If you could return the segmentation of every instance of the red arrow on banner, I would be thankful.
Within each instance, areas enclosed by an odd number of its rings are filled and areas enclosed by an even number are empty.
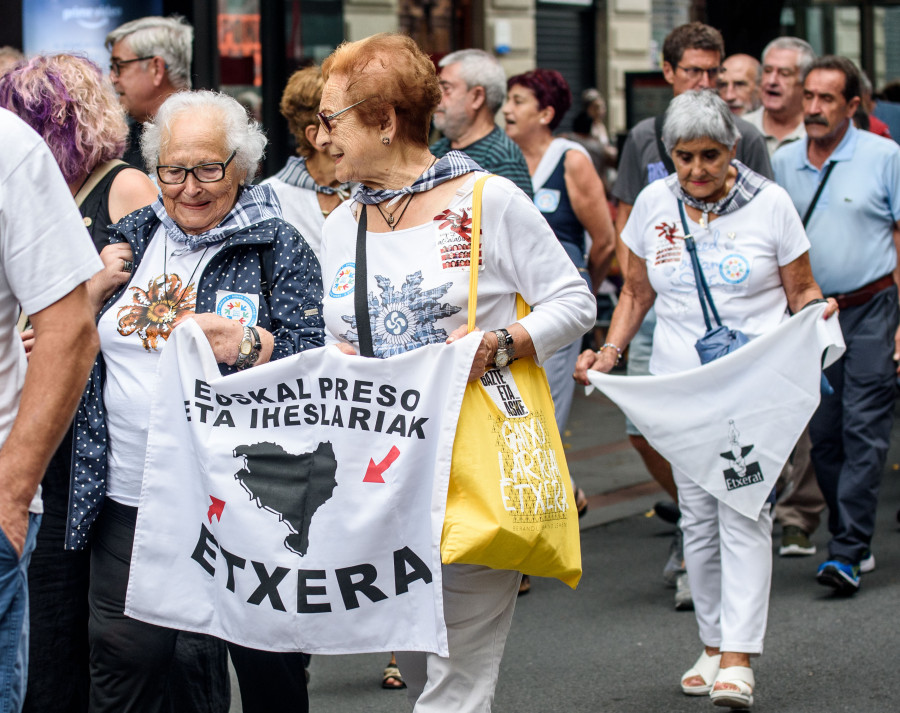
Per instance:
[[[210,495],[211,503],[208,510],[208,517],[210,525],[214,516],[220,521],[226,502]]]
[[[399,449],[394,445],[385,458],[377,465],[371,457],[369,463],[363,482],[378,483],[385,483],[382,475],[400,455]]]

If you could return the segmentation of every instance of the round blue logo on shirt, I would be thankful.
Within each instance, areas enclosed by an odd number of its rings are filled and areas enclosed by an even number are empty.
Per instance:
[[[720,274],[725,282],[729,284],[738,284],[746,280],[749,275],[750,267],[748,260],[743,255],[735,254],[730,254],[723,259],[719,267]]]
[[[330,297],[335,298],[343,297],[354,291],[355,281],[355,262],[348,262],[340,267],[334,279],[329,293]]]

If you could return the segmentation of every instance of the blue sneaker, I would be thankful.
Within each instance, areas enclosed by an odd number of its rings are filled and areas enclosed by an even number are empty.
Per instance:
[[[859,568],[860,574],[869,573],[875,570],[876,566],[874,555],[871,550],[866,549],[860,561]]]
[[[835,559],[824,562],[818,569],[816,579],[820,584],[834,588],[836,594],[844,596],[850,596],[858,590],[860,585],[858,565],[853,565]]]

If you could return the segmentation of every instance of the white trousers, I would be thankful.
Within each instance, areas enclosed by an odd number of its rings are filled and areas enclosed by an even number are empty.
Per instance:
[[[718,647],[723,651],[756,654],[762,653],[767,622],[772,570],[771,505],[766,504],[758,520],[751,520],[721,502],[694,483],[683,471],[673,468],[682,517],[680,523],[684,536],[684,553],[701,641],[705,646]]]
[[[450,564],[442,566],[444,610],[448,636],[449,658],[422,652],[396,652],[398,664],[416,713],[490,713],[501,661],[515,606],[521,574],[515,571],[497,570],[471,565]]]

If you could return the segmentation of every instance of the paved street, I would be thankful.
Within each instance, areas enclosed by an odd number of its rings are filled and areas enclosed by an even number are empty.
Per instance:
[[[591,499],[592,510],[582,522],[583,578],[576,592],[555,581],[533,580],[532,592],[519,600],[501,671],[494,707],[495,713],[526,713],[552,711],[619,713],[717,711],[707,699],[682,696],[677,681],[701,651],[693,613],[673,611],[673,590],[665,588],[660,576],[673,528],[645,512],[660,496],[624,439],[622,415],[597,392],[589,397],[577,396],[567,441],[571,468]],[[900,440],[896,437],[884,482],[874,550],[878,565],[875,572],[864,576],[861,591],[851,600],[834,599],[813,577],[828,538],[822,529],[813,537],[821,552],[812,558],[776,559],[766,653],[754,663],[757,679],[756,713],[881,713],[898,710],[900,630],[895,619],[900,606],[900,529],[895,518],[900,502]],[[411,709],[403,692],[382,690],[379,685],[387,654],[313,658],[310,688],[311,710],[317,713],[364,711],[368,713],[405,713]]]

